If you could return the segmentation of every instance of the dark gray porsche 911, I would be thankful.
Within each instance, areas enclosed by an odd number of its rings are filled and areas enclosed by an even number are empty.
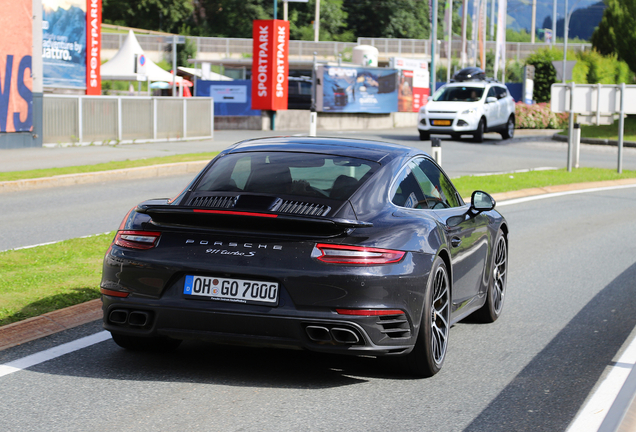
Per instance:
[[[381,142],[346,139],[292,137],[243,141],[222,152],[176,198],[147,200],[128,212],[104,260],[102,283],[104,325],[118,345],[130,349],[174,348],[184,339],[201,339],[221,343],[294,348],[354,355],[395,356],[406,371],[419,376],[432,376],[440,370],[445,358],[451,324],[472,314],[485,323],[497,320],[503,308],[507,275],[508,228],[505,220],[494,208],[495,202],[486,192],[474,191],[470,204],[465,204],[444,172],[428,155],[416,149]]]

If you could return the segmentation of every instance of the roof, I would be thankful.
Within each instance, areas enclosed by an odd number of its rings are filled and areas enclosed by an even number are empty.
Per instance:
[[[141,81],[163,81],[172,82],[172,74],[159,67],[145,55],[146,63],[146,70],[144,75],[135,72],[135,55],[139,56],[145,53],[139,44],[132,30],[129,30],[128,36],[119,50],[109,61],[101,65],[101,79],[108,80]],[[177,82],[181,81],[182,77],[177,77]]]
[[[400,156],[405,156],[411,153],[423,153],[416,149],[396,144],[379,141],[344,138],[304,137],[274,137],[242,141],[229,149],[229,153],[251,151],[283,151],[332,154],[359,158],[377,162],[386,162]]]

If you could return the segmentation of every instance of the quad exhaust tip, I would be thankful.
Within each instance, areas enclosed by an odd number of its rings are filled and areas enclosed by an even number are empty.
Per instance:
[[[310,325],[306,327],[306,333],[311,340],[315,342],[327,343],[334,342],[338,344],[344,344],[348,345],[360,343],[360,337],[352,330],[345,328],[334,327],[330,329],[323,326]]]
[[[151,319],[149,312],[141,311],[130,311],[123,309],[116,309],[111,311],[108,317],[109,321],[114,324],[121,325],[127,325],[135,327],[142,327],[146,326],[150,323]]]

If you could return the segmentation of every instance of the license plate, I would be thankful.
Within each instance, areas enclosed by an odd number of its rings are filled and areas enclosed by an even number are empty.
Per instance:
[[[279,294],[279,284],[274,282],[270,282],[214,277],[209,277],[186,275],[183,294],[187,296],[208,298],[213,300],[249,304],[256,304],[277,305]]]
[[[450,126],[452,122],[450,121],[452,120],[433,120],[432,123],[435,126]]]

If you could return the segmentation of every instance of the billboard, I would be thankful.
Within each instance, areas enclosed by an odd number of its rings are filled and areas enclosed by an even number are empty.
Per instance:
[[[86,19],[87,0],[42,0],[43,12],[42,24],[43,36],[42,48],[43,66],[43,85],[47,87],[70,88],[82,89],[86,88]]]
[[[335,66],[319,66],[317,74],[318,78],[317,93],[317,110],[323,112],[374,113],[389,113],[398,111],[398,71],[394,69]]]
[[[102,4],[101,0],[86,0],[87,9],[86,16],[86,42],[87,49],[86,52],[86,95],[101,95],[101,75],[100,71],[101,67],[101,26]]]
[[[195,96],[214,97],[214,116],[261,116],[261,111],[252,109],[251,91],[252,81],[248,80],[218,81],[196,80],[196,87]]]
[[[286,110],[288,105],[288,81],[289,69],[288,65],[289,37],[289,22],[281,20],[254,20],[253,25],[253,53],[252,76],[254,83],[252,87],[252,109],[271,110]]]
[[[32,96],[33,82],[31,77],[32,71],[32,0],[13,0],[9,2],[3,2],[3,9],[0,15],[0,132],[22,132],[31,131],[33,127],[33,100]]]
[[[419,60],[397,57],[392,57],[389,62],[389,66],[400,70],[399,93],[399,112],[418,112],[421,106],[426,104],[430,93],[429,84],[430,78],[428,70],[428,62]]]

